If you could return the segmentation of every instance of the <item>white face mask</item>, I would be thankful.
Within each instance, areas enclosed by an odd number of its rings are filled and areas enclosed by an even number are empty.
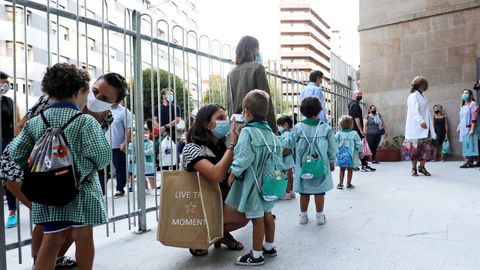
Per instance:
[[[93,91],[90,91],[88,96],[87,107],[91,112],[95,112],[98,113],[106,111],[112,108],[112,104],[96,99],[95,95],[94,95]]]
[[[3,83],[5,84],[0,84],[0,95],[6,94],[10,89],[10,85],[7,83]]]

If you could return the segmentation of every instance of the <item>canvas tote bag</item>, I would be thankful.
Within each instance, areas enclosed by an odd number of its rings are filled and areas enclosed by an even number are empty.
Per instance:
[[[162,189],[160,203],[160,219],[158,224],[157,237],[158,241],[167,246],[206,250],[212,244],[223,237],[223,203],[220,188],[218,184],[207,180],[201,176],[198,172],[176,171],[168,171],[166,170],[162,172]]]

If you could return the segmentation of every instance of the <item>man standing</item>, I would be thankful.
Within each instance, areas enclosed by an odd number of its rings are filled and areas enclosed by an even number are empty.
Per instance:
[[[117,184],[116,185],[116,191],[115,197],[121,197],[125,195],[124,189],[127,183],[126,166],[126,151],[131,140],[132,122],[132,113],[121,105],[119,104],[114,106],[111,110],[114,120],[110,127],[105,134],[108,141],[112,148],[113,154],[112,162],[115,168]],[[99,180],[103,183],[103,178]]]
[[[322,89],[321,83],[323,78],[323,74],[322,72],[317,70],[318,71],[313,71],[309,76],[309,83],[302,91],[300,95],[300,103],[305,97],[309,97],[312,96],[317,97],[320,101],[322,106],[322,110],[318,116],[316,117],[321,121],[327,123],[326,111],[325,106],[325,101]]]
[[[363,96],[361,90],[357,90],[353,92],[353,100],[348,104],[349,114],[354,120],[354,131],[356,131],[362,139],[365,138],[365,134],[363,130],[363,113],[360,105],[360,101],[361,101]],[[362,166],[362,171],[367,172],[372,172],[377,170],[373,168],[368,165],[367,157],[363,157],[361,160]],[[358,168],[355,169],[358,170]]]

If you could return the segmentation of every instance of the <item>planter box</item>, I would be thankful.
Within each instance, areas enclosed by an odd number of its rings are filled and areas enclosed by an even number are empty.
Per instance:
[[[377,161],[390,162],[396,162],[401,161],[401,152],[399,149],[395,149],[391,150],[392,149],[377,149],[376,157]]]

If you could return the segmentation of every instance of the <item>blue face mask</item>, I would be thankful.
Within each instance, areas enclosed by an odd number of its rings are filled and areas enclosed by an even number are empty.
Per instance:
[[[216,126],[215,128],[211,130],[214,136],[220,139],[226,137],[230,130],[230,122],[227,120],[217,120],[216,122]]]
[[[167,98],[168,102],[171,102],[169,103],[173,102],[174,98],[173,99],[173,95],[168,95]]]
[[[278,128],[278,129],[281,135],[282,134],[285,132],[285,128],[281,127]]]
[[[261,54],[257,54],[256,57],[255,62],[256,60],[256,62],[261,64],[263,60]]]
[[[462,94],[461,98],[463,101],[467,101],[469,98],[470,97],[469,94],[463,93],[465,94]]]

